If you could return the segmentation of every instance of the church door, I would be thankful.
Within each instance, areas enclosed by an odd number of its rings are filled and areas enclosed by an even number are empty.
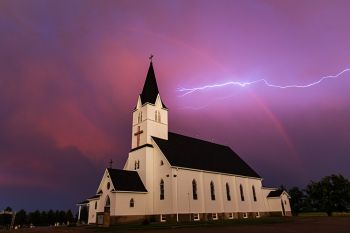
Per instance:
[[[105,213],[110,213],[110,200],[109,196],[107,196],[105,205],[104,210]]]

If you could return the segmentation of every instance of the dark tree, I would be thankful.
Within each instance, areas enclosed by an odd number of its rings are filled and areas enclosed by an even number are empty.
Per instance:
[[[9,227],[11,223],[12,214],[11,216],[11,214],[1,214],[0,217],[0,226],[3,226],[6,228],[10,228]],[[0,228],[1,230],[1,227]]]
[[[5,208],[4,211],[12,212],[12,208],[8,206],[8,207]]]
[[[42,211],[40,214],[40,225],[44,226],[48,226],[49,225],[48,220],[48,215],[46,211]]]
[[[66,220],[68,225],[68,221],[70,225],[71,224],[75,221],[74,218],[73,214],[71,210],[68,210],[66,213]]]
[[[304,210],[305,206],[304,207],[305,201],[305,196],[302,190],[301,191],[298,187],[294,187],[289,190],[289,194],[291,198],[290,203],[291,201],[291,207],[293,215],[297,216],[300,211]]]
[[[60,213],[57,209],[54,214],[54,221],[55,223],[59,223],[60,219]]]
[[[81,211],[80,218],[80,222],[83,223],[87,223],[88,221],[88,207],[86,206],[82,206]]]
[[[41,220],[40,218],[41,216],[40,211],[37,210],[37,211],[29,213],[29,223],[34,225],[35,226],[39,226],[41,224]]]
[[[53,210],[50,209],[48,212],[47,216],[48,218],[48,225],[54,225],[55,223],[55,212],[54,214]]]
[[[66,213],[65,211],[60,211],[59,214],[58,219],[59,217],[59,221],[57,221],[61,224],[65,223],[64,224],[67,222]]]
[[[348,211],[350,207],[350,182],[345,178],[341,175],[332,175],[324,177],[321,181],[317,182],[311,182],[308,186],[307,184],[306,192],[308,195],[309,200],[312,207],[321,211],[325,211],[329,217],[335,211]]]
[[[16,213],[15,221],[15,225],[19,225],[22,226],[27,224],[28,223],[27,220],[27,216],[26,211],[24,211],[23,209],[21,210],[20,211]]]

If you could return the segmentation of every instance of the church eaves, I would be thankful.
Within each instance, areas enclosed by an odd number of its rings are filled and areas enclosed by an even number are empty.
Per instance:
[[[159,92],[155,75],[152,62],[150,62],[150,64],[147,75],[142,92],[140,95],[142,104],[148,103],[155,104],[156,102],[157,97],[159,93]],[[167,108],[166,107],[162,101],[162,107],[165,108]]]

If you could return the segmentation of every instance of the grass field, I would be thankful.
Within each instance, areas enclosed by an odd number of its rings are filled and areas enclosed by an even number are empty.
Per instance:
[[[350,217],[337,217],[315,216],[311,217],[307,216],[301,217],[273,217],[257,219],[210,222],[175,224],[162,224],[140,225],[121,225],[108,228],[100,228],[93,226],[65,227],[48,227],[14,230],[9,232],[28,233],[42,233],[46,232],[61,233],[97,233],[99,232],[106,233],[119,232],[117,233],[129,232],[134,233],[147,232],[168,233],[166,232],[187,233],[209,233],[213,232],[218,233],[230,232],[249,233],[260,233],[264,232],[273,233],[307,233],[311,232],[320,233],[350,233]]]
[[[316,217],[323,216],[327,216],[327,213],[323,212],[307,212],[303,213],[299,213],[299,215],[297,216],[302,217]]]

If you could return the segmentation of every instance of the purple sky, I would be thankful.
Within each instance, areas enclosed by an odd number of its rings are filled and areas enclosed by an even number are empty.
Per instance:
[[[0,210],[8,205],[16,209],[60,209],[75,208],[74,203],[94,194],[108,160],[112,158],[119,169],[125,164],[131,141],[131,122],[132,112],[144,82],[149,64],[148,55],[154,54],[154,66],[162,99],[169,108],[170,131],[229,145],[263,177],[265,185],[303,186],[311,181],[336,172],[350,178],[350,71],[337,79],[329,79],[313,87],[282,89],[267,87],[261,84],[247,87],[228,86],[194,93],[183,97],[176,89],[232,81],[251,81],[263,78],[277,85],[306,84],[316,81],[323,76],[336,74],[350,66],[350,1],[279,1],[93,1],[10,1],[2,0],[0,4]]]

